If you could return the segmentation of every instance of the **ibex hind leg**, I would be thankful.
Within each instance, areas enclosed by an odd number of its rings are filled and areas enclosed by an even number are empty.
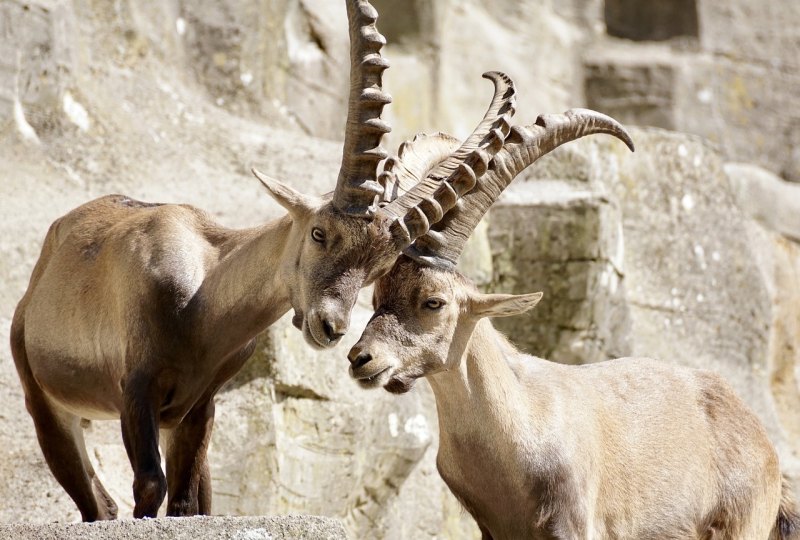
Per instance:
[[[30,370],[24,343],[24,334],[22,326],[16,320],[12,330],[11,344],[12,352],[25,394],[26,406],[33,420],[39,443],[46,461],[55,478],[77,505],[84,521],[115,519],[117,515],[117,506],[97,477],[87,454],[81,424],[81,418],[65,411],[52,401],[37,384]]]
[[[183,516],[200,514],[207,515],[211,510],[211,485],[207,457],[207,450],[212,431],[214,416],[214,405],[213,400],[195,406],[175,429],[170,430],[166,453],[168,490],[167,516]]]
[[[117,519],[117,506],[96,475],[86,451],[80,417],[58,410],[49,404],[45,404],[40,400],[35,398],[30,400],[29,411],[33,417],[39,443],[47,463],[54,476],[75,502],[81,514],[83,521],[89,521]]]
[[[749,515],[743,517],[742,525],[738,535],[730,537],[736,540],[743,540],[760,538],[769,539],[775,538],[772,534],[775,527],[776,519],[778,513],[779,497],[773,502],[766,499],[771,499],[771,497],[764,497],[764,499],[755,502]],[[780,535],[775,540],[781,540]]]
[[[716,540],[731,540],[772,539],[771,533],[776,520],[780,496],[779,490],[769,489],[773,486],[753,486],[749,493],[743,490],[739,493],[743,495],[736,503],[731,505],[718,521],[718,527],[715,535],[707,537]]]

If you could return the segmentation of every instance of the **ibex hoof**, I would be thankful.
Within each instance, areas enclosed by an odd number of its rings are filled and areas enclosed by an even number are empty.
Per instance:
[[[162,473],[144,478],[136,478],[133,486],[135,505],[133,514],[134,518],[155,517],[166,495],[167,489],[166,481]]]
[[[198,505],[198,501],[196,499],[177,500],[169,502],[167,509],[167,516],[174,517],[193,516],[199,514]]]

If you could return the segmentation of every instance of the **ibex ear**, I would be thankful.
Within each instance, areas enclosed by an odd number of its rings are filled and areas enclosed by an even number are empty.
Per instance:
[[[501,294],[476,294],[471,298],[470,307],[470,314],[476,318],[491,317],[504,317],[516,315],[526,312],[536,306],[543,296],[542,292],[521,295]]]
[[[293,215],[304,214],[319,207],[322,202],[313,197],[305,195],[276,180],[253,168],[252,172],[274,199],[278,203]]]

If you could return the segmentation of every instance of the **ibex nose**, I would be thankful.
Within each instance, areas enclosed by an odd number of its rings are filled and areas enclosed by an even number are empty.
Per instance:
[[[323,329],[326,336],[330,342],[334,342],[344,336],[344,332],[339,330],[342,328],[334,321],[330,321],[325,319],[322,321],[323,325]]]
[[[348,355],[349,360],[353,369],[357,369],[363,366],[372,360],[372,356],[367,352],[363,351],[357,344],[350,351]]]

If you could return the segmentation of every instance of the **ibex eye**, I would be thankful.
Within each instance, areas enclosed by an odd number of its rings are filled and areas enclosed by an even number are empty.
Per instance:
[[[432,310],[437,310],[441,308],[446,304],[442,299],[430,298],[425,303],[425,307]]]
[[[319,243],[323,243],[325,240],[325,233],[319,228],[313,228],[311,234],[313,240]]]

